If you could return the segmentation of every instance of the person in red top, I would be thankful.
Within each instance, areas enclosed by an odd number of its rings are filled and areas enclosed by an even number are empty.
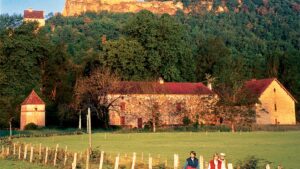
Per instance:
[[[213,155],[213,159],[211,160],[210,160],[209,164],[208,169],[221,169],[222,165],[222,163],[219,159],[219,157],[218,153],[216,153]]]

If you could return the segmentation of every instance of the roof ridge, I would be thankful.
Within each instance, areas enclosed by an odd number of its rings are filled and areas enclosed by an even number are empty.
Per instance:
[[[38,95],[33,88],[32,91],[30,93],[22,103],[21,105],[32,104],[45,104],[45,103]]]

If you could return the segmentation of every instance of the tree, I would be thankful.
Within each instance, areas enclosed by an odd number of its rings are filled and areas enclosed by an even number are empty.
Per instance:
[[[15,122],[14,126],[18,126],[19,114],[19,106],[22,101],[33,88],[40,88],[41,72],[40,70],[41,66],[41,61],[45,59],[50,53],[48,48],[51,46],[45,37],[41,35],[36,32],[37,28],[37,23],[24,23],[19,27],[15,29],[7,29],[0,34],[1,41],[0,48],[0,70],[1,74],[0,87],[0,94],[1,98],[0,105],[0,112],[6,117],[2,120],[7,121],[2,125],[7,126],[7,122],[13,117]]]
[[[198,80],[201,81],[205,80],[205,75],[208,74],[213,74],[214,72],[215,67],[219,66],[221,65],[223,60],[227,60],[225,59],[230,55],[230,51],[229,50],[225,45],[223,41],[219,38],[210,38],[206,40],[201,39],[199,38],[196,43],[197,46],[196,57],[197,66],[196,71],[198,75]]]
[[[75,90],[75,97],[78,97],[80,101],[79,103],[82,105],[82,109],[87,109],[89,106],[93,112],[96,114],[97,120],[98,125],[100,120],[101,127],[105,128],[109,128],[109,112],[112,108],[116,107],[115,103],[121,98],[121,93],[120,96],[112,99],[109,98],[109,94],[120,91],[120,88],[118,84],[119,80],[119,77],[109,71],[109,69],[96,69],[88,76],[80,77],[82,78],[77,79],[77,84]],[[93,125],[96,124],[92,122]]]
[[[219,98],[219,101],[215,110],[214,113],[217,118],[221,118],[230,123],[233,132],[235,131],[236,125],[247,126],[252,125],[255,121],[256,114],[253,108],[254,104],[258,102],[258,98],[252,93],[244,88],[246,78],[244,74],[243,65],[244,65],[243,60],[232,58],[226,62],[222,70],[220,70],[218,78],[218,82],[216,85],[215,90],[218,94]]]
[[[146,108],[147,112],[147,116],[151,118],[150,119],[149,121],[153,132],[156,132],[157,127],[161,124],[161,119],[160,121],[161,114],[160,109],[163,105],[164,103],[160,100],[158,95],[154,95],[159,92],[164,92],[159,90],[161,89],[157,86],[161,84],[157,83],[147,83],[147,82],[141,86],[142,88],[142,93],[146,93],[147,95],[142,103],[145,108]]]
[[[186,27],[180,23],[174,18],[169,15],[165,14],[159,17],[148,11],[141,11],[132,18],[129,21],[124,27],[124,31],[126,35],[137,40],[144,48],[146,52],[145,59],[146,65],[146,69],[151,72],[151,77],[155,78],[162,77],[168,81],[191,81],[195,80],[194,71],[195,67],[194,62],[188,62],[193,59],[191,49],[189,48],[189,44],[186,37],[187,35]]]
[[[102,60],[104,66],[109,68],[115,73],[119,75],[124,80],[140,80],[149,78],[149,71],[145,69],[147,66],[145,62],[145,52],[143,48],[138,41],[134,40],[124,39],[126,38],[119,38],[121,39],[108,41],[104,46],[104,52]]]
[[[17,14],[11,15],[5,14],[1,14],[0,17],[0,31],[5,30],[7,28],[14,28],[22,24],[22,21],[23,19],[21,15],[15,15]]]
[[[167,89],[165,85],[160,82],[139,82],[140,93],[143,93],[143,95],[138,97],[141,101],[140,103],[143,108],[142,112],[144,116],[149,118],[148,125],[152,126],[151,127],[153,132],[156,132],[158,127],[166,123],[167,125],[176,124],[180,124],[183,122],[183,118],[189,116],[189,111],[185,100],[180,98],[175,98],[167,94]],[[130,88],[127,89],[130,90]]]

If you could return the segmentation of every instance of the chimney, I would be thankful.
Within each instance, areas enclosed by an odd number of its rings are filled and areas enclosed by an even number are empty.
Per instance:
[[[164,84],[164,79],[161,77],[160,76],[158,82],[159,80],[159,84]]]
[[[209,83],[208,81],[207,86],[210,90],[214,89],[212,87],[212,83],[210,81]]]

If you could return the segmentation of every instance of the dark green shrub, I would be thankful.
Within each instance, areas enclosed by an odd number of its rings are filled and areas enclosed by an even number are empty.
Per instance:
[[[271,163],[263,159],[260,159],[254,156],[250,156],[244,159],[245,160],[240,161],[237,163],[240,168],[241,169],[265,169],[265,165],[269,163]]]
[[[38,125],[37,125],[34,123],[27,123],[29,124],[25,125],[24,129],[27,130],[34,130],[38,129]]]
[[[193,125],[194,129],[198,129],[199,128],[199,124],[198,121],[194,122]]]
[[[122,128],[122,126],[116,125],[110,125],[110,129],[115,130],[121,130]]]
[[[183,119],[183,124],[184,126],[188,126],[191,122],[191,121],[186,115]]]

